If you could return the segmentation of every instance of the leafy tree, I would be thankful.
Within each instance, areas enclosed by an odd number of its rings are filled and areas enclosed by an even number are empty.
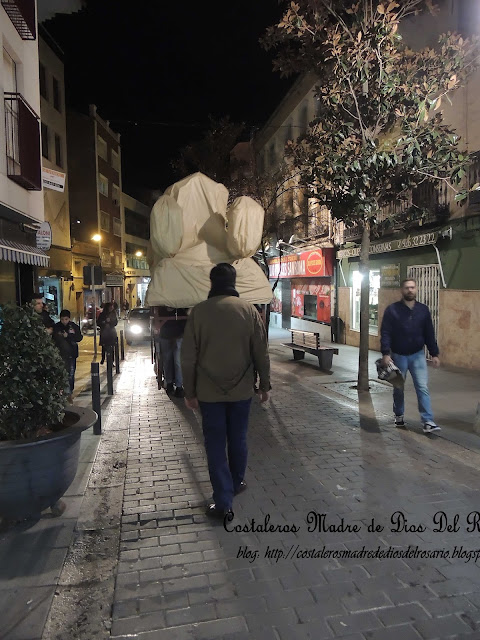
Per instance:
[[[60,421],[67,400],[68,378],[64,363],[50,335],[47,334],[39,315],[30,307],[23,308],[12,305],[0,306],[0,440],[12,440],[35,437],[39,433],[45,433]]]
[[[372,0],[299,0],[287,4],[281,22],[268,29],[263,41],[266,47],[275,51],[275,69],[284,75],[313,71],[318,78],[317,94],[320,110],[305,136],[288,146],[287,152],[300,174],[309,196],[316,198],[329,208],[334,219],[362,226],[360,269],[362,274],[358,390],[368,391],[368,317],[370,232],[382,208],[399,199],[407,199],[411,189],[425,182],[445,182],[456,192],[455,199],[460,202],[468,195],[460,187],[469,163],[469,154],[460,148],[458,136],[452,128],[443,123],[441,105],[451,92],[464,84],[475,63],[477,44],[452,33],[440,36],[436,47],[415,51],[406,46],[399,32],[399,25],[406,18],[425,10],[436,11],[431,0],[403,0],[379,3]]]

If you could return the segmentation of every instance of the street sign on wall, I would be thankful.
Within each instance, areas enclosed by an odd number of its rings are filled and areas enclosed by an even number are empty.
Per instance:
[[[64,192],[65,187],[65,183],[66,173],[60,172],[44,167],[42,169],[42,179],[43,187],[46,188],[61,192]]]
[[[111,273],[110,274],[106,274],[105,278],[105,282],[106,286],[115,287],[122,287],[124,283],[124,278],[123,274]]]
[[[52,231],[50,223],[45,221],[45,222],[40,223],[36,233],[36,247],[42,250],[47,251],[51,248],[52,240]]]
[[[435,232],[420,234],[413,236],[409,236],[405,238],[392,240],[384,242],[371,243],[369,254],[371,255],[395,251],[420,247],[436,243],[439,234],[436,230]],[[337,259],[349,258],[354,257],[359,257],[360,253],[360,247],[354,247],[352,248],[344,249],[337,251]]]

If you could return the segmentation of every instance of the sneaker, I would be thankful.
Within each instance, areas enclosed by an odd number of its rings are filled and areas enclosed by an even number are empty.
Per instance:
[[[213,503],[208,505],[205,513],[209,517],[219,519],[227,522],[231,522],[234,518],[234,514],[231,508],[227,509],[218,508],[215,503]]]
[[[404,416],[403,415],[401,416],[395,416],[394,419],[395,426],[398,428],[405,428]]]
[[[432,432],[442,430],[439,426],[432,422],[425,422],[423,426],[423,432],[427,434]]]
[[[176,387],[175,391],[174,396],[178,398],[184,398],[185,396],[185,394],[183,386],[179,386],[181,387]]]
[[[168,383],[166,386],[166,393],[169,394],[173,393],[174,391],[174,384],[172,383]]]

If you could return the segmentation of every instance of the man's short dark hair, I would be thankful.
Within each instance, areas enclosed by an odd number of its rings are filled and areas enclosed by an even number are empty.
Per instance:
[[[71,314],[69,310],[65,309],[63,309],[60,314],[60,317],[71,317]]]
[[[40,293],[33,293],[31,299],[32,301],[42,299],[43,301],[43,295]]]
[[[405,283],[410,282],[414,282],[416,285],[417,283],[415,279],[416,278],[407,278],[403,280],[402,280],[400,285],[401,289],[405,284]]]
[[[236,278],[236,270],[231,264],[225,263],[220,263],[211,269],[210,275],[210,279],[212,284],[226,286],[235,286]]]

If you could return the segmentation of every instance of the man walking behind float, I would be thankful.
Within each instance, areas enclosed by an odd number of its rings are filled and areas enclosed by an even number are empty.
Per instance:
[[[424,434],[440,430],[434,420],[428,387],[428,374],[424,348],[425,344],[431,356],[434,367],[440,366],[438,345],[435,338],[434,329],[430,312],[427,306],[416,301],[417,288],[415,279],[406,279],[401,284],[402,300],[389,305],[385,311],[381,327],[381,338],[382,364],[387,365],[393,360],[405,379],[408,371],[411,373],[418,400],[418,407],[422,421]],[[400,428],[405,427],[404,416],[404,387],[395,387],[393,393],[393,405],[395,425]]]
[[[211,288],[208,299],[194,307],[186,323],[181,354],[186,406],[192,409],[200,408],[210,477],[213,490],[213,503],[208,506],[206,515],[222,518],[226,516],[233,518],[232,507],[233,496],[247,488],[244,479],[247,463],[247,435],[248,419],[254,384],[254,371],[257,370],[260,378],[259,393],[261,402],[268,401],[270,386],[270,365],[265,327],[259,313],[252,304],[240,299],[235,287],[236,273],[235,268],[225,262],[214,267],[210,272]],[[226,452],[228,446],[228,462]]]

